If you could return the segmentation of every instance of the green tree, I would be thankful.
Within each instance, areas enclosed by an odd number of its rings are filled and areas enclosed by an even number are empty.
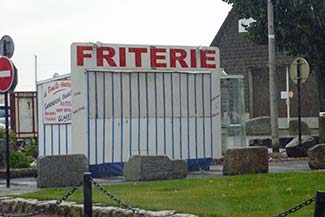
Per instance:
[[[277,50],[285,53],[288,55],[301,56],[307,59],[310,64],[312,69],[312,73],[315,73],[317,79],[320,105],[320,111],[325,111],[325,26],[325,0],[273,0],[275,21],[274,28],[275,28],[276,44]],[[223,0],[223,1],[233,5],[233,10],[242,18],[252,18],[257,21],[246,27],[248,34],[248,39],[258,44],[267,44],[267,0]],[[319,133],[323,143],[325,140],[325,118],[320,118],[319,123]]]

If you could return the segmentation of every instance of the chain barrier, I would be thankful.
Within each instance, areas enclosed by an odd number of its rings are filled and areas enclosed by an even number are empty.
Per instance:
[[[57,200],[55,203],[51,204],[49,204],[49,206],[45,208],[43,208],[33,212],[24,214],[5,214],[0,212],[0,217],[30,217],[46,213],[52,210],[62,203],[64,201],[68,199],[82,184],[82,182],[79,182],[78,184],[65,194],[62,198]]]
[[[277,215],[273,216],[274,217],[284,217],[290,214],[294,213],[303,208],[309,205],[313,202],[315,201],[315,197],[311,197],[313,198],[310,198],[303,202],[299,204],[298,205],[291,208],[286,211],[283,212]]]
[[[105,188],[90,177],[90,180],[95,187],[103,193],[105,194],[111,199],[116,202],[119,206],[128,210],[131,210],[133,213],[138,215],[139,216],[146,216],[144,215],[139,213],[139,211],[133,208],[117,197],[106,189]]]
[[[80,182],[69,191],[63,196],[54,203],[50,204],[49,205],[49,206],[30,213],[24,214],[5,214],[1,212],[0,213],[0,217],[30,217],[46,213],[55,208],[70,197],[83,183],[81,180]],[[136,209],[127,204],[123,201],[110,192],[101,185],[95,181],[91,176],[90,178],[90,182],[99,190],[106,195],[115,202],[121,207],[128,210],[132,211],[135,214],[140,217],[145,217],[146,215],[142,213],[141,213]],[[303,208],[311,204],[315,201],[315,197],[311,197],[303,202],[277,215],[273,216],[274,217],[284,217],[290,214],[294,213]]]
[[[66,200],[79,188],[80,188],[80,187],[83,183],[81,180],[78,184],[69,191],[60,199],[56,201],[56,205],[58,205],[62,203],[62,202]]]

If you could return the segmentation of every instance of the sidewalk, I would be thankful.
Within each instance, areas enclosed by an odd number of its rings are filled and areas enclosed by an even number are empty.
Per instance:
[[[0,196],[19,194],[27,193],[36,191],[41,189],[36,187],[36,178],[30,177],[26,178],[21,178],[11,179],[11,187],[9,188],[6,187],[6,179],[0,179]],[[269,165],[269,173],[275,173],[296,172],[302,172],[311,171],[308,165],[308,159],[300,159],[298,160],[285,160],[270,162]],[[197,171],[189,172],[187,178],[204,178],[211,177],[222,176],[223,169],[222,165],[211,165],[209,171]],[[115,177],[111,177],[105,178],[95,179],[95,181],[101,184],[109,184],[125,182],[125,178],[122,176]]]

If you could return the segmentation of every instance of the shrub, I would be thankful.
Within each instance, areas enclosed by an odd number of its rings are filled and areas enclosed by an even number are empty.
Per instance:
[[[30,156],[29,156],[22,152],[16,151],[12,151],[10,154],[10,166],[13,168],[26,168],[30,167],[31,162],[32,164],[33,158]]]
[[[37,138],[32,138],[30,142],[31,145],[33,145],[37,146],[38,145],[38,141]]]
[[[5,158],[6,145],[5,142],[5,129],[0,128],[0,167],[3,166],[4,166]],[[9,130],[9,138],[10,150],[16,150],[17,146],[17,142],[15,133],[11,130]]]
[[[17,141],[15,133],[11,130],[9,130],[9,142],[11,150],[16,150],[17,146]],[[0,128],[0,144],[1,146],[5,146],[5,129]]]
[[[30,156],[36,159],[38,155],[38,152],[37,145],[27,145],[29,146],[25,146],[23,150],[22,149],[23,153],[24,153],[28,156]]]

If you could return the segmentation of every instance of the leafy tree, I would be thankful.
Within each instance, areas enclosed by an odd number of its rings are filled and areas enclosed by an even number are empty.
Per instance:
[[[320,111],[325,111],[325,0],[273,0],[275,21],[274,28],[275,28],[276,44],[277,50],[285,53],[288,55],[301,56],[307,59],[310,64],[312,69],[312,73],[315,73],[317,79],[320,104]],[[253,18],[257,21],[246,27],[248,34],[248,38],[252,41],[259,44],[267,44],[267,0],[223,0],[223,1],[233,5],[233,10],[242,18]],[[325,118],[320,118],[319,122],[320,136],[323,142],[325,140]]]

